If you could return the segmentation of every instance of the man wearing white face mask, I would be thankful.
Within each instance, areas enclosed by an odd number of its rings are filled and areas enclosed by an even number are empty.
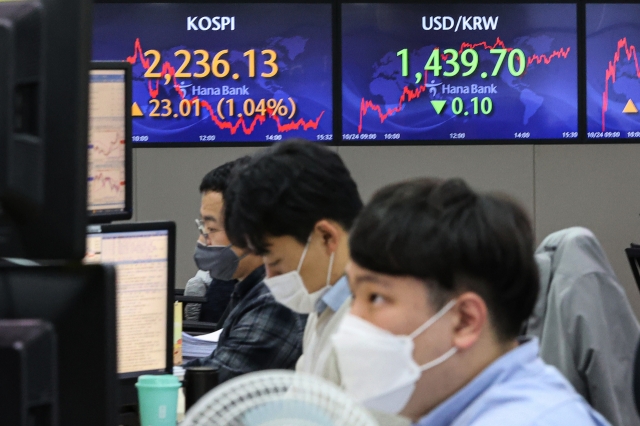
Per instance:
[[[303,341],[303,354],[296,366],[296,371],[302,371],[339,381],[336,373],[330,373],[325,370],[332,351],[330,337],[349,308],[350,291],[343,271],[349,259],[348,232],[362,205],[356,185],[339,156],[328,148],[302,140],[292,140],[277,144],[256,155],[250,163],[237,172],[226,193],[225,224],[229,238],[237,246],[250,248],[253,252],[263,256],[267,274],[266,284],[277,301],[297,312],[309,314]]]
[[[402,414],[419,426],[526,426],[607,425],[606,420],[591,408],[555,368],[546,365],[538,356],[538,341],[534,338],[518,340],[519,330],[532,312],[539,286],[533,253],[534,245],[532,228],[526,215],[519,206],[504,197],[475,193],[460,179],[444,181],[422,179],[389,186],[377,192],[354,224],[350,239],[352,263],[346,268],[355,301],[333,338],[343,384],[348,394],[371,409]]]

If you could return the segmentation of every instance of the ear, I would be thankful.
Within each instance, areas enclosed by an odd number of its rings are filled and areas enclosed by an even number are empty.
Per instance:
[[[466,292],[457,297],[457,302],[453,309],[456,318],[454,323],[453,342],[454,346],[462,350],[470,348],[477,342],[484,330],[488,325],[488,312],[486,304],[482,298],[477,294],[472,292]]]
[[[339,226],[335,223],[328,220],[324,219],[317,222],[314,227],[314,233],[320,237],[318,238],[322,243],[327,254],[328,255],[337,251],[341,237],[342,237]]]

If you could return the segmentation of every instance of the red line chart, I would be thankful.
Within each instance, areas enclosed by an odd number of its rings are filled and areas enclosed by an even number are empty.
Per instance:
[[[104,144],[92,143],[91,149],[105,157],[107,157],[114,152],[118,150],[122,151],[124,149],[121,147],[124,143],[124,140],[114,140],[114,141]],[[104,148],[103,145],[107,145]]]
[[[109,176],[104,175],[102,172],[92,178],[94,182],[100,183],[102,188],[110,189],[110,191],[118,193],[125,184],[125,182],[116,180]]]
[[[361,133],[363,126],[363,119],[369,110],[377,112],[381,123],[394,114],[402,111],[403,104],[418,99],[427,89],[425,85],[421,85],[415,89],[410,89],[408,85],[404,87],[400,96],[397,107],[388,108],[384,113],[381,106],[375,104],[373,101],[362,98],[360,108],[360,115],[359,119],[358,132]],[[540,54],[533,54],[527,58],[527,67],[533,63],[549,65],[554,58],[567,58],[570,52],[571,47],[556,49],[550,55]],[[459,51],[460,54],[467,49],[476,49],[481,48],[485,50],[490,50],[500,48],[510,51],[514,48],[507,47],[501,38],[497,37],[496,42],[492,45],[485,41],[476,43],[462,42]],[[444,60],[448,55],[441,55]],[[425,81],[428,81],[427,76],[425,71]]]
[[[322,111],[316,119],[304,120],[303,118],[287,123],[282,124],[280,116],[274,113],[274,109],[266,108],[267,114],[263,115],[259,114],[254,115],[250,121],[245,120],[245,116],[241,117],[234,123],[219,118],[210,103],[204,100],[200,100],[200,104],[209,112],[211,119],[219,129],[228,129],[233,136],[240,128],[246,136],[252,134],[258,124],[262,125],[266,122],[268,118],[275,122],[279,133],[302,129],[304,130],[317,129],[325,111]],[[173,88],[183,100],[186,98],[186,93],[180,86],[175,76],[176,70],[169,62],[164,62],[161,69],[161,78],[156,81],[154,86],[151,81],[148,81],[148,91],[150,96],[154,99],[158,96],[160,88],[160,82],[166,79],[166,75],[170,75],[170,79]],[[145,59],[142,46],[139,37],[135,42],[133,55],[127,57],[126,61],[134,65],[138,60],[145,70],[151,66],[150,59]],[[189,100],[192,104],[199,98],[195,96]]]
[[[605,84],[603,93],[602,110],[602,131],[605,132],[605,114],[608,109],[609,87],[609,80],[613,84],[615,83],[616,79],[617,64],[622,58],[621,54],[623,50],[628,61],[634,60],[636,71],[636,76],[640,79],[640,67],[639,65],[635,46],[629,44],[626,37],[624,37],[618,41],[616,54],[615,53],[612,61],[609,61],[608,66],[605,72]]]

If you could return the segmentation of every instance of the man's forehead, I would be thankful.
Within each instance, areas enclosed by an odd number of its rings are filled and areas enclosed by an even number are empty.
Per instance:
[[[202,195],[201,201],[201,205],[200,210],[203,215],[217,215],[221,213],[223,205],[223,201],[222,194],[218,192],[210,191]]]
[[[402,280],[411,279],[408,277],[401,277],[393,276],[370,270],[360,266],[351,261],[346,267],[346,271],[349,281],[352,286],[357,286],[365,283],[377,285],[387,288],[392,289],[397,282]]]

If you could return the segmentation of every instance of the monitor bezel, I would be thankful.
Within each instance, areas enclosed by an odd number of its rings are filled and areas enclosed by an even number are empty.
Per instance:
[[[131,65],[125,61],[91,61],[90,72],[94,70],[122,70],[125,74],[125,176],[125,205],[123,211],[116,212],[112,211],[102,211],[98,210],[92,211],[87,208],[88,219],[88,223],[109,223],[113,221],[124,220],[131,220],[133,213],[133,205],[132,188],[133,184],[132,159],[133,152],[132,147],[132,76]],[[89,156],[87,152],[87,172]],[[87,195],[87,205],[88,203],[88,193]]]
[[[120,385],[120,406],[131,405],[137,404],[137,392],[135,385],[138,377],[143,374],[172,374],[173,370],[173,327],[174,321],[173,314],[175,279],[176,249],[176,226],[174,222],[170,221],[160,221],[156,222],[127,223],[117,224],[96,224],[87,226],[87,236],[98,234],[124,233],[133,232],[156,231],[168,231],[168,249],[167,258],[168,262],[167,287],[167,320],[166,327],[167,331],[166,342],[166,362],[165,370],[161,372],[155,370],[149,371],[130,373],[118,373]],[[117,337],[116,339],[116,349],[117,347]]]
[[[87,358],[86,353],[80,350],[73,352],[61,347],[60,329],[56,329],[58,371],[57,376],[59,424],[81,424],[75,422],[81,419],[86,424],[109,426],[117,424],[118,392],[116,337],[116,301],[115,270],[112,266],[98,265],[82,265],[77,262],[53,262],[45,266],[23,266],[0,260],[0,284],[7,284],[11,287],[14,279],[22,279],[21,275],[39,275],[43,280],[34,282],[34,289],[41,288],[49,284],[47,280],[59,285],[61,293],[68,293],[63,299],[69,303],[78,298],[85,301],[88,296],[92,304],[101,305],[100,312],[93,311],[91,320],[74,316],[73,320],[75,334],[80,330],[82,334],[102,335],[101,359]],[[73,374],[73,380],[63,379],[73,364],[73,371],[81,370],[84,375],[82,379],[94,379],[86,376],[88,368],[95,377],[101,376],[104,383],[104,395],[92,405],[80,404],[72,399],[76,392],[71,395],[63,392],[72,388],[76,390],[79,376]],[[44,316],[30,313],[20,314],[20,306],[17,313],[12,308],[8,315],[2,313],[2,303],[0,303],[0,319],[16,319],[21,318],[42,319],[48,321],[58,328],[59,321],[68,322],[69,309],[64,316],[54,315],[50,312]],[[66,276],[82,280],[82,284],[72,283],[59,284]],[[42,300],[43,304],[48,303],[54,306],[62,301]],[[32,304],[39,298],[33,295],[31,299],[21,299]],[[96,318],[100,319],[100,328],[96,329]],[[72,339],[72,334],[66,334],[65,341]],[[96,368],[97,363],[105,362],[99,369]],[[80,393],[86,394],[86,390],[79,389]],[[69,329],[65,328],[63,333],[68,333]]]
[[[405,140],[401,139],[396,142],[389,140],[378,141],[364,140],[343,140],[342,125],[343,114],[342,105],[342,85],[339,94],[333,98],[339,98],[340,104],[340,137],[337,142],[338,146],[352,147],[361,146],[479,146],[495,145],[500,146],[572,145],[592,143],[586,136],[586,83],[584,69],[586,65],[584,61],[585,56],[584,33],[584,0],[550,0],[546,1],[536,0],[498,1],[493,0],[483,3],[498,6],[504,4],[513,4],[517,5],[532,4],[536,5],[567,4],[574,5],[576,12],[576,25],[577,69],[575,82],[577,89],[577,137],[568,139],[557,138],[537,139],[532,138],[528,139],[427,139]],[[414,0],[403,0],[401,4],[413,5],[446,4],[451,6],[475,3],[469,0],[428,1]],[[396,4],[391,0],[370,0],[365,3],[369,5],[384,4]],[[340,14],[337,24],[342,43],[342,7],[340,7]],[[342,0],[338,2],[342,6],[348,4],[363,3],[358,0]],[[342,68],[338,71],[342,83]]]
[[[341,75],[338,61],[341,54],[339,48],[340,40],[337,23],[341,11],[340,6],[341,2],[336,0],[286,0],[274,1],[270,0],[261,2],[257,0],[241,0],[237,1],[225,0],[214,1],[214,4],[235,4],[239,5],[246,4],[295,4],[299,5],[318,4],[325,4],[331,6],[331,19],[330,26],[332,37],[330,42],[331,46],[332,68],[331,72],[332,84],[332,119],[333,141],[312,141],[321,145],[336,146],[341,144],[341,116],[335,108],[339,106],[337,94],[341,89]],[[280,142],[262,141],[256,141],[246,142],[136,142],[132,144],[134,148],[201,148],[224,147],[266,147]],[[174,0],[96,0],[94,4],[119,4],[178,3]],[[201,4],[213,4],[208,0],[190,0],[185,3]],[[283,134],[283,141],[287,139],[287,135]]]
[[[9,139],[6,119],[0,120],[5,123],[5,129],[0,129],[0,212],[0,256],[46,260],[81,260],[85,253],[86,203],[87,186],[86,157],[88,83],[91,47],[92,2],[77,0],[36,0],[28,3],[40,11],[39,22],[8,17],[7,26],[17,30],[21,22],[31,22],[20,36],[15,38],[7,52],[8,39],[14,36],[5,37],[3,49],[11,58],[1,57],[0,62],[8,73],[8,79],[0,82],[4,96],[8,87],[14,98],[18,91],[26,100],[16,109],[16,99],[9,105],[1,98],[0,114],[13,117],[17,111],[30,119],[23,126],[12,126]],[[5,8],[11,8],[14,2],[0,2],[0,14],[5,22]],[[16,58],[16,43],[21,44],[22,59]],[[23,84],[16,80],[19,73]],[[48,226],[33,226],[44,222]]]
[[[333,122],[334,134],[332,142],[313,142],[325,145],[336,146],[461,146],[489,145],[504,146],[572,145],[631,144],[640,142],[640,138],[595,139],[587,137],[586,92],[586,4],[607,3],[603,0],[534,0],[506,1],[494,0],[486,3],[490,4],[503,4],[507,3],[522,4],[573,4],[576,8],[577,54],[577,70],[576,77],[577,93],[578,137],[570,139],[505,139],[495,140],[461,139],[448,140],[444,139],[387,141],[378,142],[366,141],[347,141],[342,138],[342,53],[341,45],[342,37],[342,4],[363,3],[359,0],[311,0],[306,3],[332,3],[333,15],[332,29],[333,39]],[[205,148],[218,147],[257,146],[271,145],[267,143],[136,143],[136,148],[149,148],[162,147],[167,148],[190,147]],[[469,0],[430,1],[418,0],[405,0],[401,3],[412,4],[458,4],[473,3]],[[97,0],[96,3],[172,3],[176,0]],[[268,1],[268,3],[300,3],[300,0]],[[392,0],[370,0],[365,3],[393,3]],[[239,0],[233,3],[255,3],[257,0]],[[618,0],[614,3],[637,3],[632,0]],[[207,0],[190,0],[189,3],[207,3]],[[231,0],[220,0],[219,3],[227,3]]]

